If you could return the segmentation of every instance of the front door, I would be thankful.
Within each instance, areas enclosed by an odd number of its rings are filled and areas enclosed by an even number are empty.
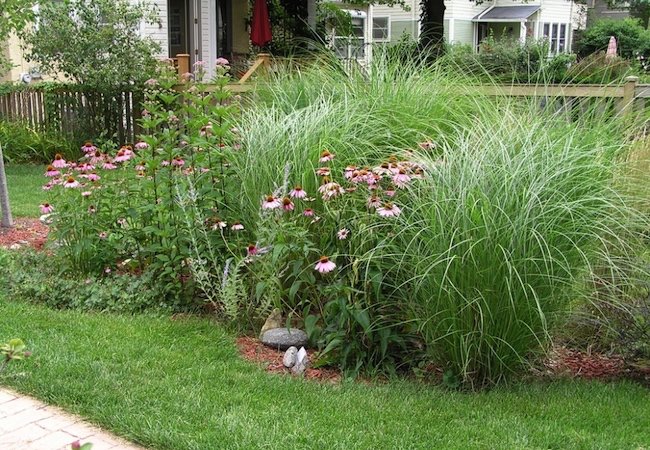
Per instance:
[[[488,37],[488,25],[487,23],[479,22],[477,25],[477,35],[476,50],[479,51],[481,43]]]

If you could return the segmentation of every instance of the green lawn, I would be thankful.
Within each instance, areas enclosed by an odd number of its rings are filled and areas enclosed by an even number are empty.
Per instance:
[[[398,381],[373,386],[351,382],[333,387],[267,373],[257,367],[238,358],[233,338],[209,320],[195,318],[178,320],[151,316],[132,317],[53,310],[20,302],[0,299],[0,341],[15,337],[24,338],[35,355],[27,361],[14,364],[0,378],[1,383],[65,408],[139,443],[159,449],[271,448],[376,449],[380,448],[519,449],[634,449],[650,447],[650,391],[632,383],[564,382],[519,384],[479,393],[450,392],[437,387]]]
[[[6,172],[12,212],[14,217],[38,217],[40,214],[39,205],[46,200],[46,194],[42,189],[42,185],[46,183],[46,179],[43,175],[44,171],[44,167],[39,165],[6,165]]]

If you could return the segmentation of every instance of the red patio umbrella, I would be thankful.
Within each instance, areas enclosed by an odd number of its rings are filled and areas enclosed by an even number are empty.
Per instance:
[[[266,0],[255,0],[252,18],[250,37],[252,43],[257,46],[262,47],[271,41],[272,37],[270,21]]]

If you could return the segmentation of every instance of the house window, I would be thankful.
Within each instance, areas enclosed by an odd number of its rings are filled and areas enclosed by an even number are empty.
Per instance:
[[[568,24],[560,23],[543,23],[543,32],[542,37],[548,41],[550,54],[562,53],[567,51],[568,29]]]
[[[365,13],[354,11],[350,11],[351,19],[351,26],[350,35],[341,35],[335,34],[334,39],[334,51],[339,58],[348,59],[361,59],[365,57],[365,25],[366,17]]]
[[[390,22],[388,17],[374,17],[373,20],[372,36],[374,42],[386,42],[390,40],[390,30],[389,26]]]

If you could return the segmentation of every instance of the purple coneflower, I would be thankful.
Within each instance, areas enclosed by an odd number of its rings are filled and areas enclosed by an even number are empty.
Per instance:
[[[85,191],[80,194],[84,197],[89,197],[92,193],[91,191]]]
[[[267,196],[266,196],[262,204],[262,208],[265,209],[274,209],[278,208],[282,206],[282,202],[274,196],[271,194]]]
[[[63,158],[61,154],[56,154],[55,157],[54,162],[53,160],[52,165],[53,167],[58,169],[67,167],[67,163],[66,162]]]
[[[334,159],[335,155],[328,151],[329,150],[324,150],[321,154],[319,161],[322,162],[328,162]]]
[[[393,183],[399,188],[405,188],[408,184],[410,182],[411,178],[406,172],[404,169],[400,169],[397,174],[394,175],[392,179]]]
[[[328,200],[336,197],[345,193],[345,189],[342,188],[338,183],[334,182],[328,182],[319,187],[319,191],[322,195],[323,200]]]
[[[62,185],[66,188],[78,188],[80,185],[81,184],[72,177],[68,177],[64,184]]]
[[[142,141],[140,141],[135,144],[135,149],[140,150],[144,150],[148,148],[149,146],[146,142]]]
[[[43,203],[45,204],[41,204],[40,207],[41,214],[49,214],[53,212],[54,208],[48,203]]]
[[[310,217],[314,216],[315,213],[314,210],[310,208],[306,208],[303,212],[303,216]]]
[[[98,237],[103,240],[107,238],[108,234],[107,232],[103,231],[98,234]]]
[[[176,167],[182,167],[185,163],[185,162],[180,156],[176,156],[172,161],[171,164]]]
[[[102,166],[103,169],[106,170],[113,170],[117,169],[117,166],[110,161],[106,161]]]
[[[296,198],[301,199],[305,198],[307,194],[305,190],[304,191],[300,185],[296,185],[293,190],[289,192],[289,196],[293,198]]]
[[[293,211],[294,209],[294,204],[291,199],[292,198],[286,197],[285,196],[282,200],[282,208],[286,211]]]
[[[382,205],[381,201],[378,196],[374,195],[370,197],[369,197],[366,203],[367,207],[370,208],[378,208]]]
[[[327,167],[321,167],[316,170],[316,174],[320,176],[329,176],[331,172],[329,168]]]
[[[115,162],[125,162],[132,158],[131,157],[131,156],[124,151],[125,150],[120,149],[114,159]]]
[[[60,171],[57,170],[54,166],[50,165],[46,168],[45,176],[50,177],[55,177],[60,175]]]
[[[90,141],[86,141],[82,147],[81,148],[82,151],[87,154],[90,153],[97,151],[97,147]]]
[[[161,162],[161,166],[165,167],[170,165],[170,161],[166,160],[164,160]]]
[[[344,176],[346,179],[350,179],[352,178],[354,173],[357,169],[357,167],[353,165],[350,165],[346,167],[344,172]]]
[[[238,221],[235,221],[231,227],[231,230],[236,231],[240,231],[244,230],[244,226]]]
[[[337,232],[337,236],[339,240],[346,240],[349,234],[349,230],[346,228],[342,228],[344,229],[341,229]]]
[[[377,208],[377,212],[380,216],[385,217],[397,217],[401,213],[401,209],[394,204],[390,202],[386,202],[382,207]]]
[[[326,273],[330,272],[336,268],[336,264],[332,261],[331,262],[327,256],[321,256],[318,262],[316,263],[315,268],[319,273]]]

